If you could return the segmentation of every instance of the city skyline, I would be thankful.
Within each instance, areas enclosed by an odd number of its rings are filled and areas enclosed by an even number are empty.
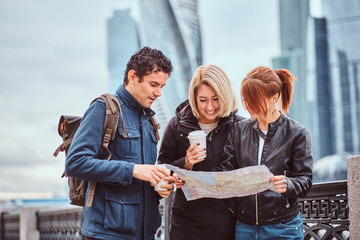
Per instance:
[[[106,64],[106,20],[112,16],[114,9],[128,9],[132,1],[109,1],[98,3],[90,3],[84,0],[74,2],[68,1],[52,1],[36,0],[28,3],[17,0],[2,0],[0,4],[0,55],[1,83],[0,106],[3,113],[0,121],[0,183],[0,199],[2,193],[51,192],[61,195],[67,195],[67,180],[60,178],[64,168],[64,155],[54,158],[52,154],[61,142],[61,138],[57,134],[57,124],[61,114],[82,115],[94,97],[108,91],[108,74]],[[279,55],[277,1],[262,0],[255,3],[251,0],[238,2],[234,0],[225,5],[216,1],[199,1],[199,13],[202,30],[204,57],[203,64],[216,64],[224,70],[232,81],[234,89],[239,100],[240,82],[247,72],[258,65],[271,65],[271,57]],[[240,102],[237,103],[241,114],[243,110]]]

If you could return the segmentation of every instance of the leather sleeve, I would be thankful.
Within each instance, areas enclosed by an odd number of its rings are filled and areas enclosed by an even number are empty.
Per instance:
[[[310,189],[312,184],[312,176],[313,160],[312,153],[310,136],[307,130],[304,127],[300,132],[294,139],[292,147],[292,161],[291,168],[287,174],[288,186],[285,196],[289,198],[304,197],[306,196]]]
[[[221,157],[221,161],[219,165],[214,168],[214,171],[226,171],[233,170],[238,168],[235,157],[236,156],[235,149],[235,144],[236,138],[235,133],[237,128],[236,127],[236,123],[233,128],[231,130],[229,134],[226,142],[224,146],[224,151]]]

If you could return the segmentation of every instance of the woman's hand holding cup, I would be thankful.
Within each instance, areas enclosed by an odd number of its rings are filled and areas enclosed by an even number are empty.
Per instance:
[[[206,154],[205,148],[201,148],[197,147],[200,145],[197,143],[190,145],[186,153],[184,168],[188,170],[192,169],[193,165],[204,160],[205,160]]]

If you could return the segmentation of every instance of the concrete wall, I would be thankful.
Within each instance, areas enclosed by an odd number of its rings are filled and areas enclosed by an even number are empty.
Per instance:
[[[360,156],[354,156],[349,158],[348,159],[347,165],[348,177],[348,181],[347,183],[348,191],[349,217],[350,225],[350,239],[360,239]]]
[[[40,208],[34,207],[26,207],[21,209],[20,216],[20,240],[39,240],[40,238],[40,234],[36,227],[37,222],[36,215],[36,211]]]

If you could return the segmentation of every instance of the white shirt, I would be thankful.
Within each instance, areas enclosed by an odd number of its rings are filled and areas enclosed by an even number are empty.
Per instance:
[[[261,163],[261,161],[262,153],[264,144],[264,140],[259,134],[259,142],[258,157],[258,165],[262,164]],[[266,135],[268,131],[266,130],[262,130],[262,132]]]

